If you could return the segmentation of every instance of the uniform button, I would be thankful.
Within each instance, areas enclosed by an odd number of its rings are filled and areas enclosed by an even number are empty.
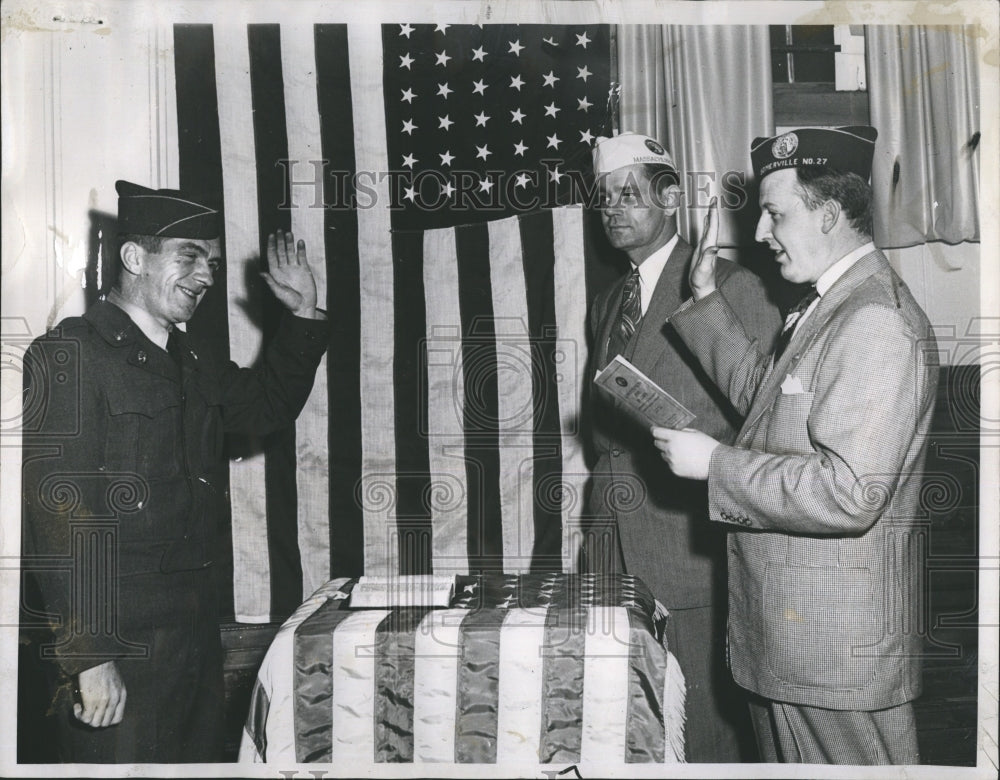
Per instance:
[[[614,457],[619,457],[622,453],[621,449],[617,448],[613,448],[611,451],[611,455]]]

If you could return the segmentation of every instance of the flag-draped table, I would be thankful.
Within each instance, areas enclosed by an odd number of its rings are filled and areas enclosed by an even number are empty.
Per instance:
[[[352,767],[391,763],[527,764],[683,762],[684,679],[674,657],[657,638],[663,629],[652,595],[641,581],[626,575],[572,575],[571,574],[457,576],[448,608],[412,607],[352,610],[349,599],[355,580],[334,579],[319,589],[281,626],[258,672],[240,751],[241,762],[349,763]]]

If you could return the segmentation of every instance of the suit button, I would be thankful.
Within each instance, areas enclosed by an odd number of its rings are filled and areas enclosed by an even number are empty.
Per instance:
[[[613,448],[612,447],[611,452],[612,457],[618,457],[622,454],[622,450],[618,448]]]

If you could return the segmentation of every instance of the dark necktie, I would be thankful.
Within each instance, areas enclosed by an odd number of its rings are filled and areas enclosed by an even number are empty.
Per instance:
[[[786,316],[785,321],[774,351],[774,363],[778,361],[787,347],[796,329],[796,325],[811,304],[820,297],[817,289],[813,286],[810,290]]]
[[[168,353],[179,367],[183,365],[182,357],[183,349],[181,343],[181,338],[177,328],[172,328],[169,333],[166,348]]]
[[[608,354],[609,360],[613,359],[615,355],[623,353],[629,341],[636,330],[642,318],[640,284],[640,277],[638,269],[634,269],[626,281],[623,289],[618,319],[609,337]]]

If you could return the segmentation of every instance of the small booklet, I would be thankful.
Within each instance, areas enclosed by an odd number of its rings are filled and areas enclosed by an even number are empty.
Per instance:
[[[396,576],[361,576],[351,592],[350,608],[432,607],[448,607],[452,600],[454,583],[454,576],[440,575],[400,575]]]
[[[597,373],[594,382],[614,397],[624,406],[652,426],[681,429],[689,426],[696,416],[623,357],[618,354],[606,367]]]

